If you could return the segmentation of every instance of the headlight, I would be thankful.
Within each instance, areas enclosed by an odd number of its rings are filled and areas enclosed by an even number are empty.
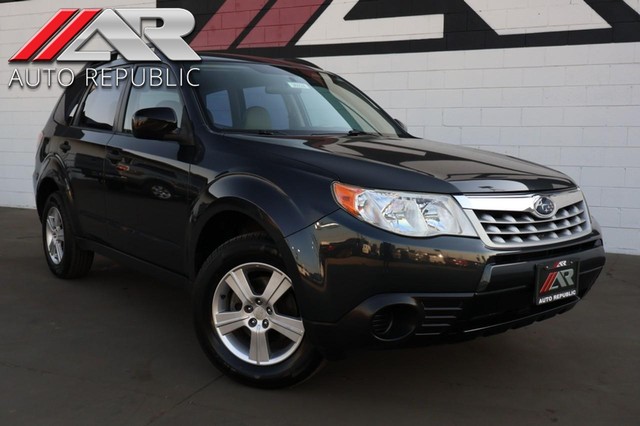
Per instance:
[[[365,189],[334,182],[332,188],[335,200],[345,210],[357,218],[380,228],[397,234],[414,237],[427,237],[439,235],[452,235],[477,236],[469,220],[461,208],[451,196],[438,194],[409,193],[397,191]]]

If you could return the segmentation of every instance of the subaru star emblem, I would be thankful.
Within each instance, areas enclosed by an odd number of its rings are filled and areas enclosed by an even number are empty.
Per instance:
[[[552,216],[555,212],[555,204],[549,197],[543,196],[538,198],[534,205],[535,212],[541,217],[547,218]]]

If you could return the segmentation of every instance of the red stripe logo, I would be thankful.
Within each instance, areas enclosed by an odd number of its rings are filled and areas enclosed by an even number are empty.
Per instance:
[[[326,0],[246,0],[242,2],[235,0],[226,0],[190,43],[193,48],[203,48],[217,50],[223,50],[235,48],[264,47],[283,47],[292,43],[305,26],[309,24]]]
[[[200,31],[190,44],[193,48],[201,47],[205,47],[209,49],[222,50],[228,49],[236,40],[245,29],[251,24],[261,11],[267,4],[269,0],[247,0],[242,2],[234,0],[227,0],[215,14],[210,19]]]
[[[37,51],[41,49],[44,44],[48,42],[53,35],[64,25],[68,22],[71,17],[79,10],[77,9],[60,9],[13,57],[10,58],[9,62],[21,62],[28,61]]]
[[[102,9],[84,9],[51,41],[41,53],[37,55],[34,61],[52,61],[66,45],[82,31],[86,26]]]
[[[50,61],[54,59],[66,45],[82,31],[90,21],[102,11],[102,9],[85,9],[77,13],[79,9],[61,9],[12,57],[10,58],[9,62],[26,62],[38,51],[42,50],[34,59],[34,61]]]
[[[557,276],[558,272],[554,272],[549,274],[544,284],[543,284],[542,288],[540,292],[541,294],[544,293],[548,292],[555,281]]]
[[[259,47],[279,47],[286,46],[296,35],[312,18],[323,3],[323,0],[278,0],[244,39],[240,41],[238,48]]]

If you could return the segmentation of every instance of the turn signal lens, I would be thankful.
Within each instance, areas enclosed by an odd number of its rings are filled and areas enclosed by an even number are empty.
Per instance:
[[[359,212],[356,206],[357,196],[365,192],[363,189],[343,184],[338,182],[334,182],[333,186],[333,190],[335,198],[339,205],[343,208],[348,212],[355,216],[359,216]]]

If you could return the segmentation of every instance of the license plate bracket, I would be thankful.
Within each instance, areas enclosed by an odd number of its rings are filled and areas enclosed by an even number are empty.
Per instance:
[[[534,297],[534,301],[536,305],[542,305],[577,296],[578,292],[579,261],[572,259],[561,259],[538,264],[536,267],[536,283]]]

